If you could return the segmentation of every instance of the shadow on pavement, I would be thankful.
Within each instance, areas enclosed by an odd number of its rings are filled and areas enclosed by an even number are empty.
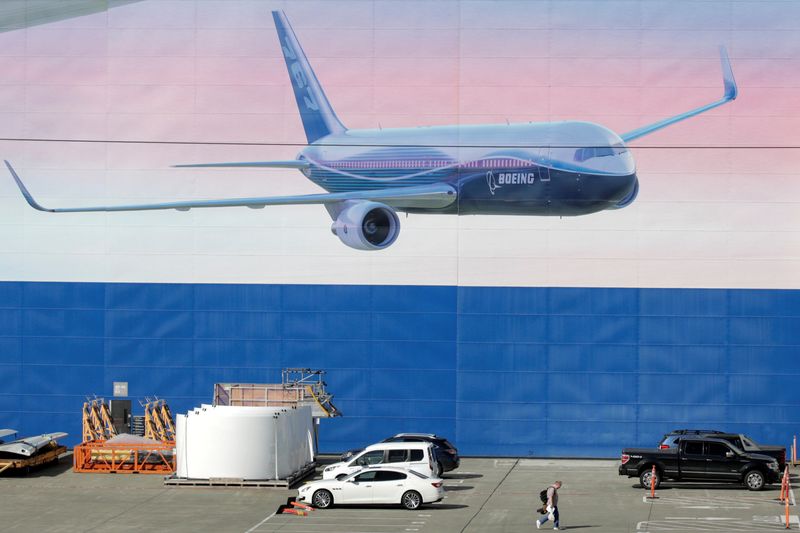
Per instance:
[[[726,490],[749,492],[768,492],[780,490],[780,484],[767,485],[759,491],[750,491],[745,488],[743,484],[735,483],[671,483],[668,485],[661,484],[656,490],[657,493],[661,491],[676,489],[703,489]],[[630,486],[641,491],[643,495],[649,495],[649,489],[642,489],[640,484]]]
[[[31,478],[54,477],[58,476],[67,471],[72,469],[72,455],[70,454],[61,457],[58,461],[44,464],[32,467],[28,470],[24,469],[10,469],[0,473],[0,477],[23,478]]]
[[[449,473],[441,476],[444,480],[453,479],[470,479],[481,478],[484,476],[481,474],[449,474]]]

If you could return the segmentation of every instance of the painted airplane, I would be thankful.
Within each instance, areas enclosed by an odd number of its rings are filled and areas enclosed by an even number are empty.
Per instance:
[[[338,119],[282,10],[272,13],[308,144],[294,160],[282,161],[189,164],[176,167],[250,167],[295,169],[328,192],[308,195],[218,199],[131,205],[47,208],[36,202],[7,160],[6,164],[27,202],[37,210],[52,212],[102,212],[244,206],[251,208],[280,205],[323,204],[333,219],[332,232],[347,246],[360,250],[386,249],[397,240],[400,227],[398,212],[473,215],[483,214],[551,216],[574,216],[627,207],[635,200],[639,187],[634,160],[627,146],[629,142],[734,100],[738,91],[726,51],[720,47],[724,91],[722,99],[620,135],[598,124],[576,121],[490,125],[467,125],[385,129],[347,129]]]

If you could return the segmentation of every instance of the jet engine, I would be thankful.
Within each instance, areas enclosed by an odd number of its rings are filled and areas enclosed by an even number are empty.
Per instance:
[[[387,205],[375,202],[364,201],[351,204],[341,211],[332,225],[330,230],[346,245],[357,250],[378,250],[386,248],[394,242],[399,234],[400,226],[399,219],[395,211]]]
[[[639,183],[637,178],[634,185],[634,187],[631,192],[610,209],[620,209],[625,207],[631,204],[635,200],[638,195],[639,189]]]

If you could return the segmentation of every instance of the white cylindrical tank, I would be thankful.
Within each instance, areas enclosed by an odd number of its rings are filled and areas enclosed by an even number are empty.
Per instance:
[[[228,478],[251,480],[281,479],[299,470],[314,459],[313,438],[313,423],[310,407],[291,408],[269,407],[221,406],[204,405],[176,418],[177,477],[193,479]]]

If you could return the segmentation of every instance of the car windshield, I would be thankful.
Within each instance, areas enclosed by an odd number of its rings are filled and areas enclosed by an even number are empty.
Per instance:
[[[760,446],[754,441],[748,437],[743,435],[742,435],[741,439],[742,439],[743,444],[748,447],[756,448],[756,450]]]
[[[744,451],[732,443],[728,442],[728,446],[734,451],[738,454],[744,454]]]
[[[363,466],[381,463],[383,461],[384,451],[382,450],[374,450],[365,452],[360,455],[351,462],[350,466]]]

